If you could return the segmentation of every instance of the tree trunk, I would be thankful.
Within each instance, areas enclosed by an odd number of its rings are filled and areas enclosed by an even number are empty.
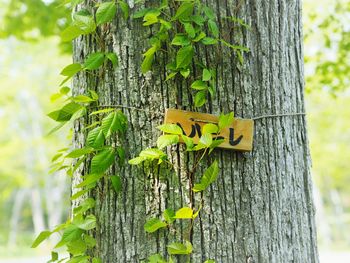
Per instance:
[[[221,263],[244,262],[268,263],[293,262],[318,262],[310,170],[310,162],[305,117],[300,115],[259,119],[255,121],[254,146],[253,151],[246,154],[225,150],[215,150],[211,158],[219,159],[220,175],[204,197],[204,206],[194,226],[192,241],[194,248],[192,262],[202,262],[209,258]],[[200,111],[217,114],[234,110],[236,117],[247,118],[263,115],[304,112],[301,1],[274,0],[258,1],[207,0],[207,4],[216,10],[221,37],[231,43],[237,43],[249,47],[250,52],[244,55],[244,62],[241,67],[231,50],[224,47],[200,49],[196,50],[206,63],[218,62],[216,80],[217,86],[216,97]],[[183,151],[180,145],[167,150],[176,172],[154,166],[134,166],[116,167],[113,172],[120,174],[123,182],[123,191],[116,195],[107,181],[100,184],[94,194],[97,201],[96,214],[98,218],[98,228],[96,234],[98,246],[94,252],[106,262],[139,262],[155,252],[166,256],[166,246],[169,242],[186,240],[187,225],[183,224],[180,231],[176,231],[176,238],[164,231],[157,234],[146,234],[143,229],[144,221],[153,216],[160,216],[165,208],[178,209],[189,204],[191,190],[188,181],[187,169],[192,156]],[[152,73],[141,74],[142,53],[150,46],[146,40],[152,33],[138,20],[123,20],[122,15],[118,13],[104,40],[108,50],[117,53],[119,57],[119,66],[116,70],[108,69],[100,73],[103,79],[81,74],[74,81],[75,93],[83,93],[92,88],[99,92],[101,105],[125,105],[146,110],[142,111],[123,109],[129,121],[125,145],[128,159],[135,157],[143,149],[154,146],[160,132],[155,128],[164,121],[161,113],[167,108],[194,110],[191,91],[187,82],[179,83],[165,82],[167,55],[157,57]],[[74,41],[74,60],[81,63],[89,53],[98,49],[91,37],[84,37]],[[226,20],[224,16],[237,16],[251,26],[251,30],[235,28]],[[82,121],[75,126],[75,145],[82,146],[84,135],[82,128],[86,125]],[[80,175],[76,175],[74,181],[80,181]],[[203,164],[199,170],[203,170],[207,165]],[[93,2],[88,1],[87,5],[93,6]],[[210,163],[208,158],[204,163]]]

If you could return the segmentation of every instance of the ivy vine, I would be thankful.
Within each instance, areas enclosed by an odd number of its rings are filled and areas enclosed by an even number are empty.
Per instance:
[[[84,199],[72,212],[71,218],[51,231],[42,231],[31,246],[36,247],[54,233],[61,233],[61,238],[54,248],[50,262],[85,263],[101,263],[101,259],[90,255],[89,251],[95,247],[94,230],[97,224],[96,216],[92,213],[96,202],[89,194],[97,185],[100,180],[109,180],[115,192],[119,193],[122,189],[122,180],[118,174],[110,174],[110,167],[118,160],[119,166],[125,165],[125,151],[123,147],[123,140],[127,127],[127,118],[119,107],[113,107],[100,109],[98,93],[90,89],[87,94],[70,95],[70,88],[64,84],[81,71],[95,76],[97,71],[109,66],[118,67],[118,55],[105,50],[104,36],[98,28],[112,22],[119,9],[125,20],[132,19],[142,20],[142,26],[152,27],[153,36],[149,39],[149,47],[143,55],[141,70],[145,75],[151,70],[157,53],[168,52],[169,61],[166,66],[167,72],[166,81],[191,79],[190,86],[194,93],[194,107],[202,107],[210,97],[215,96],[215,65],[207,65],[197,54],[196,49],[202,46],[221,44],[233,50],[239,61],[243,64],[243,53],[249,50],[245,47],[232,44],[220,37],[215,14],[212,9],[205,5],[199,0],[168,1],[164,0],[158,6],[140,9],[130,15],[130,7],[124,0],[97,3],[92,11],[82,8],[74,13],[72,23],[61,33],[62,41],[69,41],[84,35],[91,35],[98,44],[99,50],[88,55],[83,63],[74,63],[67,66],[60,72],[65,78],[60,85],[60,91],[52,96],[52,100],[66,97],[66,103],[59,109],[48,114],[49,117],[59,123],[51,132],[54,132],[65,125],[83,117],[93,119],[92,123],[86,128],[87,132],[86,140],[83,148],[75,149],[61,149],[53,158],[53,170],[65,169],[71,177],[83,163],[89,163],[88,172],[77,186],[70,200]],[[138,156],[128,161],[129,165],[138,165],[144,162],[156,162],[159,166],[164,162],[171,164],[163,148],[182,142],[186,145],[186,151],[195,153],[195,160],[189,171],[188,179],[192,187],[190,196],[200,193],[201,201],[198,207],[194,207],[191,199],[189,206],[179,208],[175,211],[169,207],[163,211],[162,218],[149,218],[144,225],[144,230],[148,233],[153,233],[161,229],[176,229],[176,221],[182,220],[188,222],[188,234],[183,242],[174,242],[166,246],[168,255],[153,254],[145,262],[150,263],[173,263],[180,257],[185,257],[188,262],[194,249],[190,241],[194,224],[204,204],[203,192],[215,181],[219,173],[218,161],[213,160],[211,164],[199,178],[194,180],[197,168],[201,161],[223,142],[223,139],[216,139],[222,130],[233,124],[234,117],[232,112],[220,115],[218,124],[210,123],[203,126],[200,140],[196,145],[191,137],[186,136],[177,124],[164,124],[157,127],[163,134],[157,139],[157,147],[142,150]],[[61,247],[66,247],[69,257],[60,259],[56,250]],[[64,2],[73,8],[84,0],[67,0]],[[228,17],[231,21],[246,27],[243,21],[233,17]],[[214,259],[208,259],[204,263],[213,263]],[[196,76],[193,72],[201,72],[200,77]]]

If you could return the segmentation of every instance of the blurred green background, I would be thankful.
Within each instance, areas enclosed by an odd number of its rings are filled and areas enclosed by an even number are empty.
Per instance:
[[[69,211],[69,178],[59,171],[51,172],[50,162],[57,150],[64,147],[70,140],[68,132],[62,132],[49,136],[45,136],[54,124],[44,115],[56,107],[50,96],[57,91],[58,83],[62,80],[59,76],[60,69],[71,62],[70,45],[61,44],[58,37],[60,31],[70,20],[70,12],[61,5],[62,0],[0,0],[0,85],[1,89],[0,104],[0,240],[0,262],[46,262],[50,244],[46,244],[39,249],[29,249],[30,245],[35,235],[44,229],[52,228],[66,219]],[[321,263],[334,262],[350,262],[350,170],[350,2],[346,0],[304,0],[304,44],[306,87],[307,91],[306,98],[309,135],[313,164],[314,196],[317,212],[318,238]]]

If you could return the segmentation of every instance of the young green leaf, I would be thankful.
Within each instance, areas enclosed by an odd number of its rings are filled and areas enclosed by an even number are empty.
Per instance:
[[[207,147],[211,147],[210,146],[212,143],[212,135],[208,133],[203,134],[200,138],[199,143],[200,144],[202,144]]]
[[[215,39],[210,37],[205,37],[200,41],[205,45],[213,45],[218,43],[218,40]]]
[[[194,146],[194,142],[193,139],[187,136],[183,135],[181,135],[182,140],[183,140],[186,145],[186,149],[187,151],[191,151],[192,150]]]
[[[211,72],[207,69],[203,69],[202,78],[203,81],[209,81],[211,78]]]
[[[153,254],[155,255],[151,255],[148,259],[147,263],[167,263],[166,259],[165,261],[164,259],[161,255],[157,254]]]
[[[71,64],[62,69],[62,72],[61,70],[60,75],[67,76],[67,77],[71,77],[77,73],[81,70],[82,70],[81,64],[77,63],[72,63],[74,64]]]
[[[212,9],[206,6],[204,6],[203,9],[204,13],[208,19],[213,20],[215,20],[215,15]]]
[[[171,45],[182,46],[186,46],[190,44],[190,41],[186,35],[182,34],[176,34],[174,38],[171,43]]]
[[[165,133],[177,135],[179,135],[183,134],[183,132],[181,128],[176,124],[164,124],[159,126],[156,128],[164,132]]]
[[[213,20],[209,20],[208,22],[208,26],[210,31],[216,39],[217,38],[219,37],[219,30],[217,25]]]
[[[148,159],[144,157],[142,157],[138,156],[140,157],[136,157],[134,158],[129,160],[128,163],[132,165],[137,165],[141,163],[146,160]]]
[[[119,0],[118,2],[123,14],[125,20],[127,20],[129,16],[129,7],[128,3],[127,3],[123,0]]]
[[[118,193],[122,190],[122,182],[120,176],[116,175],[110,177],[112,184],[113,188],[117,194]]]
[[[83,95],[78,95],[74,97],[72,97],[72,99],[74,102],[83,103],[90,103],[95,101],[95,100],[87,96]]]
[[[77,149],[73,150],[64,157],[67,158],[78,158],[84,155],[86,155],[94,151],[94,149],[90,147],[83,147],[85,148]]]
[[[207,99],[206,96],[207,98],[207,92],[204,90],[197,92],[194,99],[195,105],[195,107],[200,107],[204,105],[206,103]]]
[[[194,3],[186,2],[184,2],[177,10],[175,16],[174,15],[173,20],[180,19],[185,19],[192,15],[194,7]]]
[[[63,30],[61,34],[61,38],[62,42],[67,42],[71,41],[81,35],[84,34],[84,31],[79,28],[78,26],[73,24],[73,25],[68,26],[67,28]]]
[[[96,25],[93,16],[86,10],[82,10],[74,14],[73,19],[73,24],[80,28],[83,32],[85,34],[89,34],[95,31],[96,29]]]
[[[175,216],[172,218],[181,219],[192,219],[193,217],[193,210],[189,207],[184,207],[176,211]]]
[[[51,236],[52,232],[50,231],[42,231],[37,237],[32,244],[31,248],[35,248],[45,240]]]
[[[116,68],[118,65],[118,58],[116,54],[112,52],[108,53],[105,54],[107,59],[110,61],[111,61],[111,62],[113,66],[113,68]]]
[[[97,52],[89,55],[87,59],[85,61],[83,67],[84,65],[84,70],[94,70],[99,68],[103,63],[105,58],[105,54],[101,52]]]
[[[160,11],[158,10],[152,10],[148,12],[147,12],[144,17],[143,20],[144,21],[143,26],[149,26],[153,24],[158,23],[159,20],[158,17],[160,15]]]
[[[197,90],[207,90],[208,88],[207,84],[203,81],[201,80],[197,80],[195,81],[191,84],[191,88]]]
[[[92,158],[91,163],[91,173],[94,174],[101,174],[103,173],[114,163],[115,159],[115,153],[114,149],[110,148],[108,149],[106,149],[100,152]]]
[[[166,209],[165,211],[164,209],[163,216],[163,217],[168,224],[170,224],[174,222],[175,220],[174,215],[175,217],[175,212],[171,209]]]
[[[171,255],[186,255],[191,254],[193,249],[192,245],[189,241],[185,241],[185,244],[180,243],[176,242],[172,243],[171,244],[167,246],[168,253]]]
[[[65,105],[59,110],[54,111],[48,114],[49,117],[54,120],[58,122],[64,122],[69,121],[75,112],[76,112],[83,107],[82,106],[74,102],[71,102]]]
[[[60,247],[67,244],[68,243],[76,240],[80,238],[83,232],[83,230],[72,224],[71,223],[64,231],[62,237],[60,241],[55,247],[56,248]]]
[[[157,147],[160,149],[166,148],[165,147],[173,144],[177,144],[179,140],[179,136],[177,135],[163,135],[159,137],[158,138],[157,143]]]
[[[104,145],[105,137],[103,130],[102,131],[101,127],[97,127],[88,132],[87,139],[87,146],[89,146],[95,149],[97,149]]]
[[[165,159],[167,156],[164,152],[156,148],[148,148],[150,149],[146,149],[142,151],[141,150],[140,156],[150,160],[160,159],[161,160]]]
[[[81,188],[87,186],[91,186],[95,184],[105,175],[102,173],[100,174],[90,174],[85,176],[83,181],[74,187],[78,188]]]
[[[194,54],[194,50],[192,46],[190,45],[188,46],[187,46],[180,48],[176,55],[176,68],[178,69],[183,68],[187,68],[192,61],[193,56]]]
[[[200,183],[194,185],[193,190],[195,192],[199,192],[205,190],[209,185],[215,181],[218,175],[219,171],[218,165],[217,161],[214,161],[212,165],[205,171],[203,176],[201,179]]]
[[[203,263],[215,263],[215,261],[211,259],[207,260]]]
[[[232,125],[234,120],[234,114],[235,113],[231,112],[227,114],[226,115],[222,114],[219,116],[219,120],[218,125],[220,132],[223,128],[224,129]]]
[[[97,25],[98,25],[112,21],[115,16],[117,8],[117,7],[114,1],[107,1],[109,2],[104,2],[100,4],[96,12],[96,19]]]
[[[212,123],[208,123],[204,125],[202,129],[203,133],[204,134],[208,134],[206,133],[213,134],[215,133],[215,134],[219,132],[219,130],[218,126]]]
[[[158,229],[166,227],[167,225],[166,223],[156,218],[152,218],[146,222],[144,226],[144,230],[149,233],[152,233],[158,230]]]
[[[191,23],[184,23],[184,27],[186,32],[191,39],[193,39],[195,37],[196,33],[195,29],[194,28]]]
[[[96,228],[96,217],[93,215],[88,215],[82,220],[74,221],[73,223],[80,229],[87,231]]]
[[[186,69],[180,70],[180,74],[186,79],[189,75],[190,73],[190,69],[188,68]]]

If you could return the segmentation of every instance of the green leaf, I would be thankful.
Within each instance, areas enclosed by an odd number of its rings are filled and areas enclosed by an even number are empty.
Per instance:
[[[144,54],[144,59],[142,63],[141,68],[143,74],[147,73],[151,69],[154,57],[155,52],[158,50],[158,46],[156,45],[152,45],[152,47],[147,50]]]
[[[136,157],[132,159],[127,162],[132,165],[137,165],[141,163],[147,159],[148,158],[142,157]]]
[[[191,23],[184,23],[184,27],[186,32],[190,38],[194,38],[196,33],[194,28]]]
[[[193,40],[195,42],[197,42],[201,40],[205,37],[206,37],[206,34],[204,32],[200,32]]]
[[[205,45],[213,45],[218,43],[218,40],[215,39],[210,37],[205,37],[200,41]]]
[[[97,149],[104,145],[105,138],[104,133],[101,127],[97,127],[88,132],[87,139],[87,146],[94,147],[92,148]]]
[[[74,187],[78,188],[81,188],[86,186],[90,186],[93,185],[98,181],[105,175],[101,173],[102,174],[90,174],[85,176],[83,181]]]
[[[188,77],[190,73],[190,69],[188,68],[184,70],[179,71],[181,72],[179,73],[185,78],[187,78]]]
[[[84,31],[82,30],[77,26],[73,24],[73,25],[68,26],[67,28],[62,31],[61,35],[61,39],[63,42],[67,42],[71,41],[81,35],[84,34]]]
[[[219,171],[219,169],[217,161],[214,161],[212,165],[205,171],[203,176],[199,184],[195,184],[193,188],[193,191],[196,192],[202,191],[206,189],[209,185],[215,181],[218,175]]]
[[[87,215],[83,220],[79,220],[74,222],[74,223],[78,228],[86,231],[91,230],[95,228],[96,228],[96,217],[93,215]]]
[[[203,263],[215,263],[215,261],[211,259],[207,260]]]
[[[105,172],[114,162],[115,158],[115,154],[114,149],[110,148],[111,149],[106,149],[100,152],[92,158],[91,163],[91,173],[94,174],[100,174]]]
[[[64,157],[69,158],[75,158],[82,157],[80,156],[86,155],[94,151],[94,149],[90,147],[83,147],[85,148],[77,149],[73,150]]]
[[[91,248],[95,247],[97,242],[96,243],[96,239],[89,235],[85,234],[83,237],[85,244],[86,242],[87,247]]]
[[[81,255],[77,256],[74,256],[69,260],[64,263],[89,263],[89,256],[86,256]]]
[[[177,135],[179,135],[183,134],[183,132],[181,128],[176,124],[164,124],[159,126],[156,128],[164,132],[165,133]]]
[[[49,113],[48,116],[52,119],[58,122],[64,122],[69,121],[75,112],[76,112],[83,107],[82,106],[74,102],[71,102],[65,105],[59,110],[54,111]]]
[[[176,56],[176,67],[177,69],[182,68],[187,68],[188,66],[192,61],[193,56],[194,54],[194,50],[192,46],[186,46],[181,48],[180,48]]]
[[[153,254],[155,255],[151,255],[147,260],[148,260],[147,263],[167,263],[162,256],[158,254]]]
[[[212,135],[208,133],[204,134],[200,137],[199,143],[205,145],[207,147],[209,147],[212,143]]]
[[[208,69],[204,69],[203,71],[202,78],[203,81],[209,81],[211,78],[211,73]]]
[[[103,63],[105,58],[105,54],[101,52],[97,52],[95,53],[91,53],[85,61],[83,66],[85,70],[94,70],[99,68]]]
[[[71,223],[64,231],[62,237],[60,241],[55,247],[56,248],[60,247],[67,244],[68,243],[79,239],[81,236],[83,232],[83,230],[72,224]]]
[[[207,90],[208,88],[207,84],[203,81],[201,80],[197,80],[195,81],[191,84],[191,88],[197,90]]]
[[[80,256],[86,253],[87,247],[83,239],[81,237],[73,242],[69,242],[67,245],[67,252],[74,256]]]
[[[71,89],[68,87],[64,87],[60,88],[60,93],[63,95],[67,95],[70,91]]]
[[[167,246],[168,253],[171,255],[186,255],[191,254],[193,249],[192,245],[189,241],[185,241],[185,244],[174,242]]]
[[[161,149],[165,148],[165,147],[173,144],[177,144],[179,140],[179,136],[177,135],[163,135],[159,137],[158,136],[157,144],[157,148]]]
[[[31,246],[31,248],[35,248],[45,240],[51,236],[52,232],[50,231],[42,231],[37,237],[34,241]]]
[[[117,2],[119,3],[119,4],[123,14],[125,20],[127,20],[129,16],[129,5],[124,1],[121,0]]]
[[[168,75],[167,76],[165,80],[166,81],[167,81],[175,77],[177,73],[178,72],[173,72]]]
[[[171,43],[171,45],[182,46],[186,46],[190,44],[190,41],[186,35],[182,34],[176,34],[174,38]]]
[[[185,2],[178,8],[174,17],[173,16],[173,20],[179,19],[183,19],[187,18],[191,15],[192,15],[194,7],[194,3]]]
[[[163,216],[164,218],[167,223],[170,224],[174,222],[175,220],[174,215],[175,217],[175,212],[171,209],[166,209],[165,211],[164,209]]]
[[[207,133],[211,134],[215,133],[215,134],[219,132],[219,129],[217,125],[210,123],[208,123],[204,125],[202,130],[203,134],[207,134]]]
[[[102,121],[101,128],[103,131],[106,138],[110,136],[112,134],[117,131],[122,132],[124,132],[126,128],[127,123],[127,120],[124,114],[120,111],[114,111],[107,115]]]
[[[116,175],[110,177],[112,184],[113,188],[117,194],[118,193],[122,190],[122,182],[120,176]]]
[[[82,10],[74,14],[73,19],[74,19],[73,24],[75,25],[83,31],[83,34],[89,34],[95,31],[96,29],[96,25],[93,16],[86,10]]]
[[[71,77],[77,73],[82,69],[81,64],[77,63],[72,63],[74,64],[71,64],[62,69],[63,70],[59,73],[64,76]],[[67,93],[62,93],[65,94]]]
[[[83,103],[90,103],[95,101],[95,100],[87,96],[83,95],[78,95],[74,97],[72,97],[72,99],[74,102]]]
[[[167,225],[166,223],[156,218],[152,218],[146,222],[144,226],[144,230],[149,233],[152,233],[158,230],[158,229],[166,227]]]
[[[158,23],[159,20],[158,17],[160,15],[160,11],[155,9],[153,9],[151,10],[145,14],[144,19],[143,17],[144,24],[143,22],[143,26],[149,26],[153,24]]]
[[[104,2],[100,4],[96,12],[96,19],[97,25],[98,25],[112,21],[115,16],[117,8],[115,3],[114,1],[110,1],[108,2]]]
[[[204,105],[206,103],[207,99],[207,94],[205,90],[203,90],[198,92],[197,92],[194,99],[195,105],[195,107],[200,107]]]
[[[176,211],[175,216],[172,218],[181,219],[192,219],[193,217],[193,210],[191,208],[187,207],[184,207]]]
[[[73,211],[74,215],[81,214],[85,213],[85,212],[94,207],[95,207],[95,200],[92,198],[88,198],[79,204],[79,206],[74,208]]]
[[[203,10],[208,19],[213,20],[215,20],[215,15],[212,9],[206,6],[205,7],[204,5]]]
[[[92,261],[92,263],[102,263],[102,260],[99,258],[93,258]]]
[[[219,30],[217,25],[213,20],[209,20],[208,22],[208,26],[210,31],[216,39],[217,38],[219,37]]]
[[[85,189],[80,191],[79,191],[72,195],[70,199],[73,200],[75,200],[85,194],[89,191],[89,189]]]
[[[114,68],[118,66],[118,58],[116,54],[112,52],[108,53],[105,54],[107,59],[112,62],[113,68]]]
[[[221,130],[233,125],[234,118],[234,114],[235,113],[231,112],[227,114],[226,115],[222,114],[219,116],[219,120],[218,125],[220,132]]]
[[[168,156],[162,151],[156,148],[149,148],[142,151],[141,150],[140,157],[146,157],[144,158],[152,160],[157,159],[163,159]]]
[[[187,136],[183,135],[181,135],[182,140],[183,140],[186,145],[186,150],[188,151],[192,150],[194,146],[194,142],[193,139]]]

